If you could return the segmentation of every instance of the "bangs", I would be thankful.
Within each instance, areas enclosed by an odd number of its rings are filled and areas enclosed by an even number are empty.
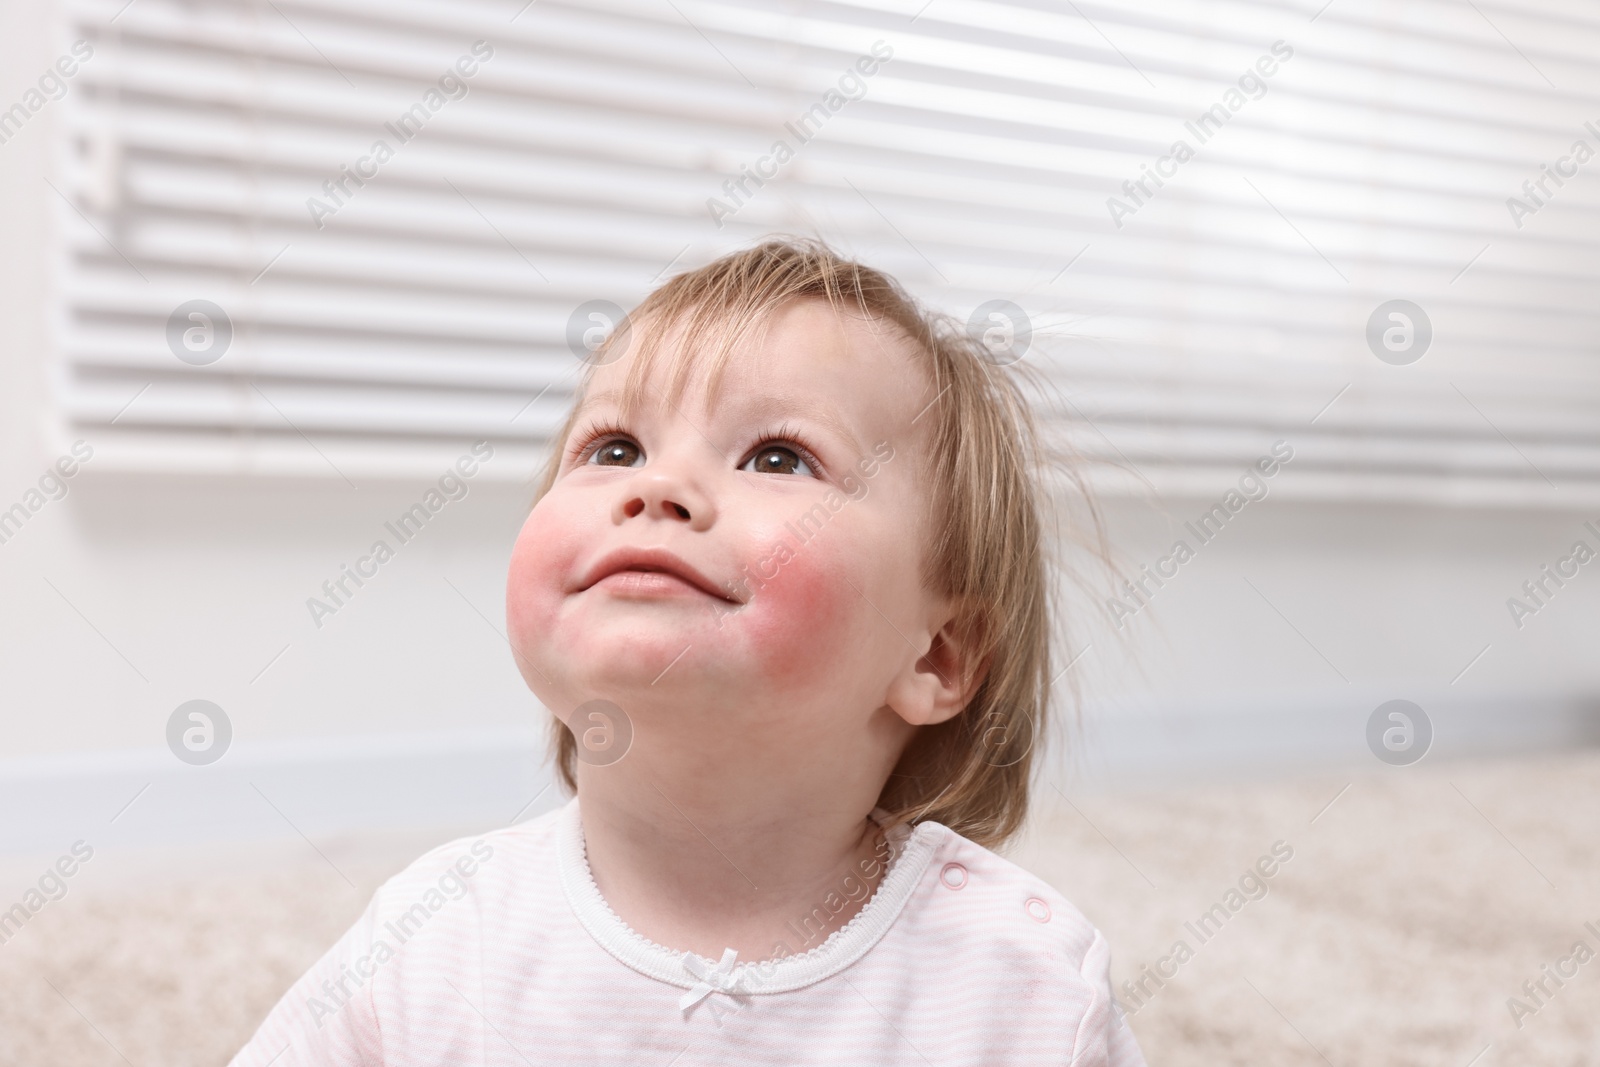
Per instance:
[[[819,243],[798,240],[787,244],[768,245],[678,276],[648,296],[630,315],[626,330],[615,333],[597,353],[597,364],[617,358],[631,359],[620,400],[623,411],[630,414],[652,391],[651,382],[664,383],[666,402],[676,406],[694,373],[704,371],[708,402],[714,398],[733,352],[761,347],[774,316],[798,299],[825,300],[836,314],[855,313],[876,330],[894,323],[919,340],[916,320],[883,312],[896,304],[884,298],[899,295],[888,280],[858,264],[840,259]],[[617,357],[608,354],[615,343],[626,347]],[[582,386],[586,392],[592,367]]]
[[[761,346],[777,307],[742,308],[701,303],[686,308],[648,309],[642,306],[630,321],[631,339],[621,358],[630,359],[619,402],[622,412],[629,418],[653,395],[677,408],[690,379],[698,372],[703,373],[708,406],[715,397],[734,352]]]

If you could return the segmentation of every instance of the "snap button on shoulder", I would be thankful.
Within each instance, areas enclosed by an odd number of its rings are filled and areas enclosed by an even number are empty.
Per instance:
[[[1029,917],[1040,923],[1049,923],[1052,917],[1051,910],[1045,901],[1037,897],[1031,897],[1024,903],[1024,909]]]
[[[960,890],[967,884],[968,876],[966,868],[959,863],[953,862],[947,864],[941,869],[940,879],[946,887],[955,890]]]

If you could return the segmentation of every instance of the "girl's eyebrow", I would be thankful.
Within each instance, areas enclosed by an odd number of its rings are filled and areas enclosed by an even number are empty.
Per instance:
[[[859,455],[865,455],[863,447],[853,428],[824,404],[791,397],[766,394],[743,406],[740,412],[748,417],[765,420],[781,420],[787,418],[797,418],[815,422],[832,431]]]
[[[575,425],[590,408],[607,403],[615,403],[619,395],[616,389],[608,389],[595,393],[586,395],[573,413],[572,420]]]

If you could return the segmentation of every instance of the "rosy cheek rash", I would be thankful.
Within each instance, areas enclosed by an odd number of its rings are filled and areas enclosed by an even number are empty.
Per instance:
[[[749,601],[739,613],[752,658],[773,683],[814,682],[818,671],[826,670],[831,662],[836,665],[854,639],[853,628],[861,598],[845,579],[853,569],[839,537],[818,536],[800,545],[788,537],[749,566]]]
[[[562,527],[535,511],[525,524],[514,547],[508,570],[506,602],[507,627],[511,642],[520,655],[533,655],[552,635],[562,600],[563,582],[571,570],[580,547],[575,538],[564,536]]]

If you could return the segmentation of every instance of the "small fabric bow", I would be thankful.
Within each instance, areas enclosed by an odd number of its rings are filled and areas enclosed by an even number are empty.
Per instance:
[[[714,969],[705,965],[701,958],[692,953],[685,953],[682,962],[685,969],[697,980],[695,985],[679,999],[679,1007],[685,1013],[715,991],[730,994],[739,993],[743,975],[736,977],[733,972],[737,962],[737,950],[726,948],[720,961]]]

